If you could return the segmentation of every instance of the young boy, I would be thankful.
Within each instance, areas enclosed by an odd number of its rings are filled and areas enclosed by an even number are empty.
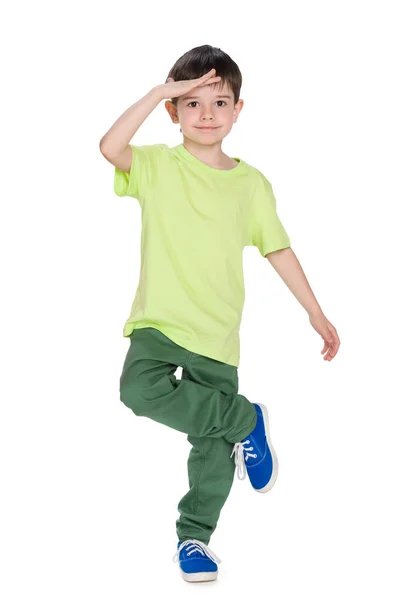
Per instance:
[[[236,466],[239,479],[244,479],[247,473],[254,489],[262,494],[270,490],[276,481],[278,464],[270,437],[267,409],[263,404],[251,402],[238,392],[239,331],[244,301],[242,250],[252,244],[266,257],[308,313],[311,324],[324,340],[323,359],[329,361],[336,355],[340,343],[335,329],[324,315],[290,246],[290,240],[276,212],[276,202],[271,185],[261,172],[238,158],[231,158],[222,152],[221,145],[239,116],[244,103],[239,97],[242,80],[238,65],[220,49],[205,45],[186,52],[174,65],[165,84],[158,85],[124,112],[100,141],[100,151],[115,166],[114,189],[117,195],[138,198],[142,212],[141,263],[140,278],[130,315],[124,327],[123,336],[131,338],[120,381],[120,399],[138,416],[145,416],[186,434],[192,446],[188,460],[189,490],[177,506],[181,517],[176,521],[178,547],[173,559],[178,560],[183,578],[188,582],[216,580],[220,559],[207,547],[231,488]],[[137,146],[128,144],[140,126],[161,100],[169,99],[164,103],[173,123],[180,124],[184,142],[172,147],[162,144]],[[174,374],[178,366],[183,367],[180,381]]]

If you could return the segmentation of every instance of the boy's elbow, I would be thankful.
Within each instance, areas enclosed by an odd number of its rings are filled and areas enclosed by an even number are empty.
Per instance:
[[[101,138],[100,142],[99,143],[99,149],[102,154],[105,155],[106,150],[105,149],[104,138]]]

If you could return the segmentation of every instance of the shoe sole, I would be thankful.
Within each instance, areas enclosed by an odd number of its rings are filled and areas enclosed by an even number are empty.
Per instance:
[[[213,581],[217,579],[218,571],[209,572],[187,573],[180,568],[181,573],[184,580],[188,582],[194,582],[192,583],[202,582]]]
[[[278,472],[278,460],[274,449],[271,440],[269,426],[269,421],[267,409],[265,405],[260,403],[257,403],[260,408],[261,408],[263,416],[266,435],[266,439],[272,458],[273,468],[272,472],[272,476],[270,480],[267,485],[260,489],[254,488],[257,492],[265,493],[271,490],[275,483],[277,478]]]

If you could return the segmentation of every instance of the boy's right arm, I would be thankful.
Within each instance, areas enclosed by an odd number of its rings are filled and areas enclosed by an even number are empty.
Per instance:
[[[166,83],[157,85],[148,92],[145,96],[130,107],[124,112],[100,141],[100,150],[108,161],[121,170],[129,173],[132,162],[132,150],[129,143],[136,132],[141,125],[162,99],[181,96],[194,88],[212,84],[221,80],[221,77],[215,75],[216,70],[214,68],[201,77],[195,79],[175,81],[169,76]]]
[[[99,146],[102,154],[109,162],[121,170],[129,173],[132,161],[132,149],[129,143],[136,132],[149,115],[164,97],[159,85],[153,88],[142,98],[130,107],[122,114],[105,135],[101,138]]]

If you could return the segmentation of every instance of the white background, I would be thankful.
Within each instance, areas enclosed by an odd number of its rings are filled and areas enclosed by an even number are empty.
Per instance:
[[[3,86],[1,120],[1,254],[2,258],[1,331],[1,596],[5,599],[130,599],[141,593],[154,597],[171,593],[176,598],[199,597],[205,590],[184,582],[172,557],[176,549],[177,504],[188,488],[186,462],[190,446],[184,434],[133,414],[119,401],[119,378],[130,341],[121,335],[137,286],[140,264],[140,206],[136,199],[113,195],[113,168],[99,152],[99,140],[125,110],[157,84],[164,82],[173,63],[186,51],[203,43],[220,47],[238,63],[243,76],[243,110],[222,148],[260,169],[272,183],[282,221],[318,301],[340,336],[342,348],[330,364],[322,359],[323,340],[310,325],[307,314],[256,247],[244,249],[246,299],[241,331],[240,391],[251,400],[264,402],[269,410],[272,439],[279,458],[279,476],[275,487],[266,495],[255,493],[248,480],[235,480],[209,547],[222,559],[217,583],[203,584],[209,597],[326,600],[364,598],[399,599],[399,460],[398,307],[399,111],[398,28],[394,2],[320,1],[247,3],[116,2],[18,3],[2,13]],[[134,142],[178,144],[183,139],[161,102],[139,130]]]

